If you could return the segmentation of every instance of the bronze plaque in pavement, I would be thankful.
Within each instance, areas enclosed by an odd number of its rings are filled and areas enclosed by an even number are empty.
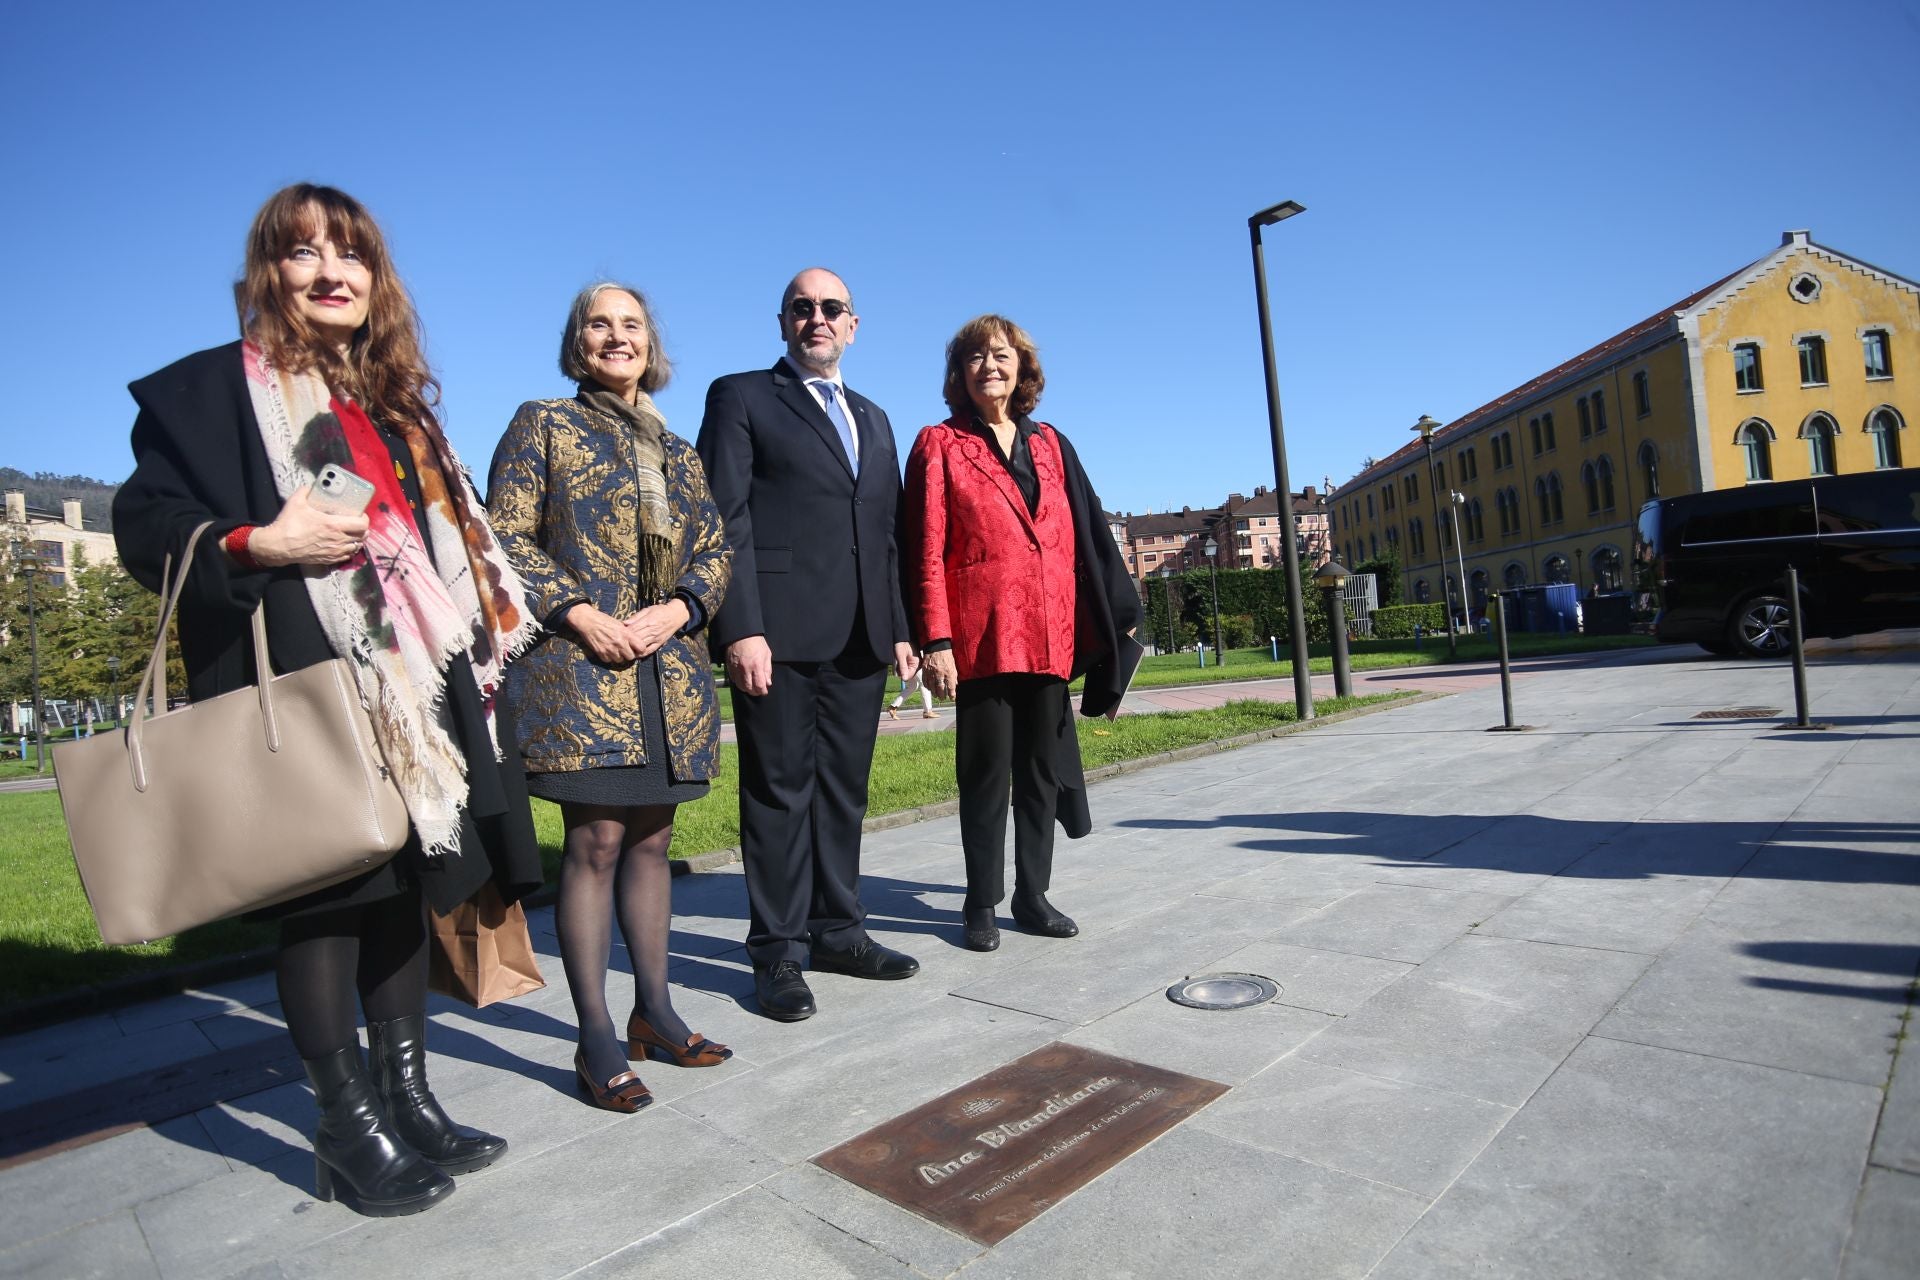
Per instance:
[[[1057,1042],[1020,1058],[815,1158],[816,1165],[983,1244],[994,1244],[1225,1092],[1227,1086]]]

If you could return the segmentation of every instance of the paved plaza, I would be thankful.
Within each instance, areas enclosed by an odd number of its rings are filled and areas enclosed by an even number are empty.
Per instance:
[[[571,1011],[546,909],[531,916],[550,986],[531,997],[478,1012],[435,999],[433,1086],[456,1118],[509,1136],[512,1152],[423,1216],[375,1221],[312,1198],[311,1105],[263,975],[1,1040],[0,1276],[1325,1277],[1907,1278],[1920,1271],[1920,1052],[1900,1049],[1920,953],[1920,636],[1822,645],[1809,675],[1817,733],[1766,718],[1698,718],[1701,712],[1793,707],[1787,670],[1669,648],[1528,663],[1514,686],[1523,733],[1498,733],[1500,693],[1483,671],[1421,677],[1449,695],[1107,780],[1094,787],[1095,834],[1059,846],[1053,898],[1084,930],[1069,942],[1006,931],[997,954],[961,949],[959,824],[950,816],[871,834],[863,883],[875,936],[920,956],[923,972],[903,983],[814,975],[820,1014],[787,1026],[754,1015],[737,866],[675,880],[677,1003],[691,1024],[738,1053],[714,1070],[639,1065],[658,1102],[634,1117],[592,1110],[573,1091]],[[938,1226],[811,1163],[838,1144],[1057,1041],[1223,1084],[1225,1092],[990,1248]],[[1168,984],[1208,972],[1258,973],[1281,988],[1273,1002],[1229,1013],[1173,1005]]]

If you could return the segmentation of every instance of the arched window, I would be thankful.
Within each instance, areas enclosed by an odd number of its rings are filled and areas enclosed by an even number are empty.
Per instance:
[[[1618,549],[1608,546],[1591,553],[1590,566],[1596,590],[1603,592],[1618,591],[1621,586],[1622,557]]]
[[[1416,603],[1429,603],[1431,598],[1431,589],[1428,580],[1423,577],[1415,580],[1413,587],[1413,597]]]
[[[1470,536],[1474,541],[1484,540],[1484,515],[1481,500],[1476,497],[1468,504]]]
[[[1505,590],[1514,590],[1527,584],[1527,572],[1525,566],[1518,561],[1508,563],[1503,572],[1503,585]]]
[[[1551,510],[1545,478],[1536,479],[1535,487],[1539,522],[1543,524],[1549,523],[1551,519]]]
[[[1746,479],[1750,482],[1768,481],[1772,479],[1770,448],[1774,435],[1770,426],[1762,419],[1751,419],[1736,432],[1736,442],[1744,450],[1746,473]]]
[[[1837,471],[1835,451],[1836,426],[1829,416],[1815,412],[1803,423],[1800,434],[1807,443],[1811,475],[1832,475]]]
[[[1582,465],[1581,477],[1587,500],[1587,509],[1590,514],[1597,513],[1600,508],[1599,490],[1596,471],[1592,463],[1588,462]]]
[[[1497,520],[1500,534],[1504,537],[1511,531],[1511,519],[1506,489],[1496,490],[1496,508]]]
[[[1386,531],[1386,538],[1390,553],[1396,551],[1400,538],[1399,526],[1391,526]]]
[[[1475,569],[1470,573],[1469,585],[1471,608],[1484,611],[1488,602],[1490,583],[1489,574],[1483,569]]]
[[[1610,459],[1604,456],[1596,462],[1596,473],[1599,485],[1600,505],[1602,510],[1612,510],[1615,506],[1613,475]]]
[[[1660,494],[1658,467],[1658,450],[1652,441],[1643,443],[1638,453],[1639,465],[1642,471],[1643,486],[1647,499],[1659,498]]]
[[[1517,535],[1522,531],[1523,526],[1521,501],[1518,495],[1517,488],[1510,486],[1505,490],[1511,517],[1511,528],[1513,533]]]
[[[1568,571],[1569,567],[1566,557],[1556,554],[1551,556],[1545,561],[1543,568],[1546,582],[1550,584],[1560,584],[1569,581]]]
[[[1560,522],[1564,520],[1564,511],[1562,497],[1562,487],[1557,472],[1553,472],[1547,477],[1546,486],[1551,509],[1551,518],[1553,522]]]
[[[1424,525],[1422,519],[1416,517],[1409,521],[1409,541],[1412,554],[1416,556],[1424,556],[1425,552],[1424,535]]]
[[[1875,464],[1877,468],[1897,468],[1901,466],[1901,453],[1897,434],[1903,425],[1895,411],[1889,408],[1881,408],[1870,414],[1865,430],[1872,437],[1875,454]]]

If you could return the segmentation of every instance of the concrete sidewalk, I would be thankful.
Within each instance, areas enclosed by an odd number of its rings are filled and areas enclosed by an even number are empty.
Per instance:
[[[753,1015],[738,869],[676,881],[677,1000],[688,1021],[739,1055],[711,1071],[640,1066],[659,1102],[632,1118],[591,1110],[572,1092],[570,1008],[545,911],[533,920],[551,986],[531,998],[477,1012],[436,1001],[435,1089],[457,1118],[508,1135],[513,1152],[429,1214],[382,1222],[312,1200],[311,1103],[277,1021],[270,978],[190,993],[0,1041],[0,1114],[44,1137],[0,1169],[0,1275],[893,1276],[1906,1277],[1920,1258],[1920,1054],[1896,1055],[1920,958],[1920,648],[1904,643],[1826,646],[1810,680],[1819,732],[1780,731],[1778,719],[1695,719],[1701,711],[1792,707],[1786,670],[1668,649],[1553,664],[1518,683],[1519,718],[1539,731],[1498,735],[1499,691],[1490,686],[1099,784],[1094,836],[1059,846],[1053,897],[1084,929],[1064,943],[1013,933],[989,956],[960,949],[958,822],[938,820],[869,836],[864,891],[875,936],[920,956],[924,972],[903,984],[816,975],[819,1016],[784,1026]],[[1067,1041],[1229,1085],[1224,1096],[988,1250],[820,1170],[809,1158],[1051,1041]],[[1232,1014],[1191,1011],[1163,997],[1169,982],[1214,970],[1264,974],[1282,987],[1275,1002]]]

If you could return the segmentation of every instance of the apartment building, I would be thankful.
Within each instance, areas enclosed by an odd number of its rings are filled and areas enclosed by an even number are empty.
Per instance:
[[[1904,434],[1920,405],[1920,285],[1813,242],[1807,231],[1789,231],[1777,249],[1434,431],[1428,439],[1399,435],[1393,452],[1328,494],[1333,554],[1350,566],[1395,548],[1405,569],[1407,599],[1437,601],[1464,576],[1471,609],[1483,610],[1489,590],[1567,581],[1589,591],[1621,588],[1638,510],[1649,499],[1714,488],[1912,464],[1920,447]]]

